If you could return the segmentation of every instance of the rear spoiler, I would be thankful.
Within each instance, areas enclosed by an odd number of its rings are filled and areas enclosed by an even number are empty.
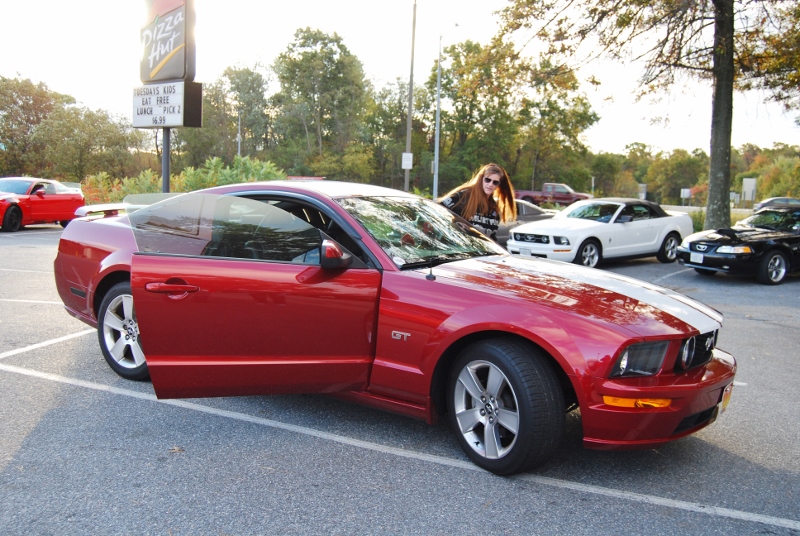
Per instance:
[[[75,217],[109,217],[116,216],[120,214],[130,214],[140,209],[156,203],[165,199],[179,195],[183,195],[180,193],[156,193],[152,194],[131,194],[125,197],[122,203],[115,203],[81,206],[75,212]]]
[[[114,203],[112,204],[88,205],[80,207],[76,210],[74,215],[77,218],[89,216],[98,217],[109,217],[116,216],[120,214],[129,214],[149,205],[134,205],[126,203]]]

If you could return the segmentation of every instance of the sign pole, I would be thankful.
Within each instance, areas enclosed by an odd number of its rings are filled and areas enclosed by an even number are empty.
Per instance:
[[[170,128],[163,128],[162,145],[162,193],[170,193],[170,151],[171,139]]]

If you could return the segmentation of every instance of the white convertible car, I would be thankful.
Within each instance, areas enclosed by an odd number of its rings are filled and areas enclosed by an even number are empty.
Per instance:
[[[656,256],[659,261],[666,263],[674,262],[677,258],[676,251],[683,238],[694,232],[692,221],[687,213],[666,211],[658,204],[638,199],[602,198],[577,202],[569,206],[551,219],[524,224],[513,229],[507,244],[508,251],[514,254],[559,260],[594,267],[603,259],[645,257]]]

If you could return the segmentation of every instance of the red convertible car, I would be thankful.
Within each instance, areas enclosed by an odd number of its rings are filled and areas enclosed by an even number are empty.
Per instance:
[[[306,393],[325,393],[432,422],[445,414],[467,456],[479,466],[500,475],[525,471],[549,459],[563,439],[567,411],[580,408],[585,446],[604,449],[653,447],[689,435],[714,421],[729,401],[736,369],[735,358],[715,347],[723,317],[713,309],[669,290],[621,276],[556,261],[512,256],[437,203],[383,187],[325,181],[287,181],[230,185],[173,197],[125,215],[114,215],[119,207],[100,207],[96,215],[77,219],[63,232],[54,268],[58,291],[69,313],[97,328],[101,351],[111,368],[129,380],[151,378],[156,395],[163,398]]]
[[[26,225],[46,223],[59,223],[64,227],[74,218],[75,210],[84,205],[84,197],[79,189],[69,188],[54,180],[25,177],[0,178],[0,230],[7,232],[16,232]]]

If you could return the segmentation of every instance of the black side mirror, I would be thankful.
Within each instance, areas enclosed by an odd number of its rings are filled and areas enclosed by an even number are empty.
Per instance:
[[[323,269],[340,269],[349,267],[353,263],[353,258],[351,254],[344,252],[338,244],[332,240],[327,239],[323,239],[320,248],[320,264]]]
[[[633,217],[632,215],[620,215],[615,221],[615,223],[626,223],[632,221]]]

